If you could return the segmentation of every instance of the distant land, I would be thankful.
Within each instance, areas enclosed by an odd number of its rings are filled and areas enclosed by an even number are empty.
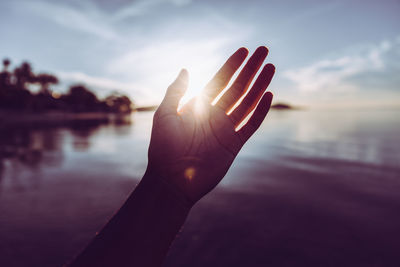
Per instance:
[[[292,105],[285,103],[278,103],[271,106],[272,109],[281,110],[294,110],[300,109],[302,108],[292,106]],[[158,107],[157,105],[153,105],[151,106],[143,106],[134,108],[134,111],[142,112],[145,111],[155,111]]]
[[[159,107],[156,105],[152,105],[154,106],[148,106],[136,107],[135,106],[134,111],[142,112],[143,111],[154,111]]]
[[[274,104],[270,107],[273,109],[282,110],[288,110],[299,109],[295,107],[294,107],[289,104],[285,103],[276,103],[278,104]]]
[[[52,90],[52,86],[59,84],[59,79],[54,75],[47,73],[38,73],[34,72],[30,63],[25,61],[11,71],[11,61],[8,59],[3,59],[3,68],[0,72],[0,111],[4,114],[12,114],[15,118],[19,120],[18,116],[23,116],[37,114],[31,119],[50,113],[52,114],[57,113],[57,117],[65,118],[82,117],[87,117],[88,115],[82,116],[78,116],[80,113],[91,114],[90,117],[102,117],[93,113],[114,114],[130,114],[134,108],[134,103],[129,97],[116,91],[112,91],[109,95],[100,100],[97,95],[83,84],[73,84],[63,93],[57,92]],[[45,115],[45,117],[54,117]]]

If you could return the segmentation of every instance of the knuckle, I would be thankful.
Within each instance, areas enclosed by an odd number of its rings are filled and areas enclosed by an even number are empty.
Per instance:
[[[216,75],[213,80],[213,81],[211,85],[214,88],[220,88],[225,86],[225,81],[224,77],[221,76],[223,75]]]
[[[241,92],[245,91],[245,90],[247,87],[247,82],[244,82],[246,81],[239,79],[241,80],[236,81],[229,90],[233,90],[231,91],[237,94],[241,93]]]
[[[226,66],[226,74],[231,75],[236,71],[236,69],[233,63],[234,62],[228,62],[228,64]]]
[[[246,68],[246,72],[250,75],[256,71],[258,70],[258,65],[256,64],[251,64],[247,67],[249,68]]]
[[[224,110],[228,108],[229,104],[227,98],[227,96],[222,96],[224,97],[221,97],[217,104],[218,104],[219,107]]]

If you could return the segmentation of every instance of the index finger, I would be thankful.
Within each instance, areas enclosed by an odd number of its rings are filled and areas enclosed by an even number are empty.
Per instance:
[[[239,68],[247,56],[249,52],[247,48],[241,46],[235,53],[231,55],[228,59],[215,75],[208,83],[203,90],[203,94],[208,98],[211,103],[218,95],[228,84],[234,74]]]

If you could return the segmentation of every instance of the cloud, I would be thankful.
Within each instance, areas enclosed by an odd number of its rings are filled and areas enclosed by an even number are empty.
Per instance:
[[[374,72],[381,72],[385,70],[387,66],[385,57],[388,52],[394,49],[399,49],[399,41],[383,41],[377,45],[371,46],[367,49],[361,49],[355,53],[343,56],[333,59],[322,60],[305,67],[290,69],[284,72],[283,76],[293,82],[298,89],[305,92],[309,91],[313,92],[318,91],[328,91],[333,90],[337,91],[350,90],[350,91],[359,89],[357,85],[351,78],[367,73]]]
[[[98,5],[91,1],[71,1],[62,3],[58,2],[54,3],[41,0],[37,1],[23,1],[22,4],[28,11],[38,16],[45,18],[66,28],[94,35],[107,40],[114,40],[121,39],[114,24],[121,20],[131,17],[140,16],[153,11],[155,7],[164,4],[170,4],[177,7],[183,6],[189,4],[192,0],[144,0],[134,1],[127,5],[118,7],[116,11],[112,12],[108,10],[102,10]],[[13,5],[17,9],[21,8],[21,3]]]
[[[112,16],[112,21],[122,20],[127,18],[132,17],[143,15],[147,13],[153,9],[155,7],[162,4],[172,4],[179,7],[191,3],[191,0],[142,0],[138,1],[135,1],[131,3],[131,4],[127,6],[122,8]]]
[[[149,98],[151,95],[148,93],[149,91],[141,85],[136,83],[130,82],[122,82],[102,77],[91,76],[81,72],[69,72],[59,71],[55,73],[62,81],[62,83],[77,84],[83,84],[87,86],[91,89],[95,89],[96,93],[103,97],[113,91],[117,91],[134,97],[134,101],[137,98]]]
[[[188,69],[190,76],[190,82],[188,94],[185,97],[184,101],[198,93],[212,77],[225,60],[228,55],[232,52],[228,48],[235,39],[220,36],[207,39],[198,38],[188,39],[181,38],[159,39],[142,40],[143,46],[130,47],[130,49],[120,51],[103,66],[102,75],[96,76],[91,76],[82,71],[72,72],[60,71],[56,73],[62,82],[61,86],[65,86],[68,83],[82,83],[93,89],[101,96],[103,96],[114,90],[118,90],[131,96],[138,105],[152,105],[160,102],[169,84],[174,80],[180,69],[184,68]]]
[[[62,26],[71,29],[98,36],[104,39],[117,39],[118,35],[109,22],[106,15],[94,5],[89,2],[82,1],[77,3],[76,5],[70,5],[58,3],[54,3],[43,1],[26,1],[22,3],[28,11],[38,16],[45,18]],[[19,8],[19,4],[14,7]]]
[[[61,79],[66,80],[73,82],[78,82],[93,86],[95,87],[107,89],[117,89],[130,90],[135,87],[135,84],[118,82],[114,80],[101,77],[91,76],[81,72],[65,72],[59,71],[61,72],[57,72],[57,74]]]
[[[192,0],[138,0],[124,5],[120,3],[105,7],[98,2],[88,1],[48,2],[43,0],[33,2],[24,2],[24,10],[30,14],[50,21],[65,28],[60,30],[70,29],[75,30],[76,42],[80,42],[81,46],[91,46],[90,50],[86,50],[81,59],[81,51],[77,51],[73,59],[69,58],[65,61],[72,60],[68,70],[76,66],[75,71],[65,72],[61,71],[57,73],[63,82],[83,83],[101,95],[115,89],[122,90],[130,95],[141,104],[156,104],[161,100],[169,83],[173,80],[181,68],[187,68],[190,73],[190,87],[197,90],[201,89],[224,61],[231,51],[230,47],[239,39],[243,40],[244,28],[218,14],[214,14],[204,21],[202,17],[191,17],[190,21],[185,18],[173,17],[165,21],[158,16],[165,12],[164,8],[178,8],[190,4]],[[123,20],[134,16],[144,15],[137,20],[145,22],[132,24],[130,20]],[[92,39],[79,40],[80,36],[86,36],[90,34],[99,38],[94,44]],[[151,30],[142,31],[141,27],[146,27]],[[86,75],[94,72],[95,76]],[[148,21],[151,16],[155,18]]]
[[[213,75],[225,59],[225,53],[223,52],[232,39],[220,37],[212,39],[197,39],[193,40],[173,39],[161,41],[156,41],[139,49],[133,49],[111,61],[107,66],[106,71],[110,76],[117,76],[125,80],[134,80],[144,88],[150,88],[153,95],[153,100],[160,100],[166,88],[173,80],[178,73],[180,69],[184,68],[188,69],[190,76],[190,92],[188,92],[188,97],[195,95],[208,81]]]

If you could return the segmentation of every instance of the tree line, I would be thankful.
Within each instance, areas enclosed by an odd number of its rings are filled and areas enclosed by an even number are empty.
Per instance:
[[[3,59],[3,68],[0,74],[0,110],[12,110],[24,112],[38,112],[54,111],[77,112],[96,112],[119,113],[128,113],[132,111],[133,107],[133,102],[125,95],[115,92],[112,93],[103,99],[99,99],[96,95],[83,84],[77,84],[70,86],[66,93],[61,94],[53,91],[51,87],[59,83],[59,79],[54,75],[46,73],[34,73],[30,64],[27,61],[22,63],[11,71],[10,68],[11,63],[9,59]],[[34,87],[38,88],[35,93]]]

